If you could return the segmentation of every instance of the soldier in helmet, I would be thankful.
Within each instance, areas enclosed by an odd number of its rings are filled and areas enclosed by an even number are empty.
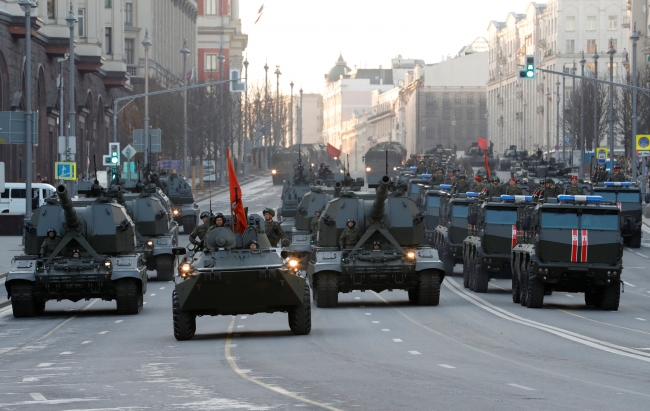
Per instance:
[[[265,219],[265,232],[272,246],[276,247],[281,240],[286,237],[285,233],[278,222],[274,221],[273,218],[275,215],[275,211],[270,208],[265,208],[263,211],[263,215]]]
[[[339,243],[342,250],[348,248],[353,248],[357,244],[361,237],[360,230],[356,226],[356,221],[353,219],[347,219],[347,227],[343,231],[339,239]]]
[[[432,177],[430,182],[434,185],[439,185],[444,183],[445,178],[443,169],[441,167],[437,167],[435,173]]]
[[[428,169],[424,160],[421,160],[416,170],[416,174],[426,174]]]
[[[47,238],[43,242],[41,246],[40,251],[41,257],[45,257],[50,256],[59,244],[61,240],[57,236],[57,231],[53,228],[47,229]]]
[[[207,211],[201,212],[200,218],[204,223],[194,228],[192,232],[189,237],[189,243],[201,246],[205,236],[211,227],[209,220],[211,214]]]
[[[523,191],[516,185],[516,180],[513,176],[509,181],[509,184],[506,190],[506,194],[511,195],[523,195]]]
[[[500,184],[500,178],[495,176],[490,179],[491,183],[489,187],[488,188],[488,195],[490,198],[495,196],[497,197],[503,194],[503,188]]]
[[[259,247],[258,241],[254,239],[253,240],[252,239],[248,245],[248,248],[251,249],[258,249]]]
[[[318,230],[318,223],[321,215],[321,211],[316,209],[315,214],[311,221],[311,231],[312,233],[316,233]]]
[[[574,175],[570,178],[570,186],[565,190],[565,194],[572,195],[583,195],[585,194],[583,188],[579,187],[578,184],[578,177]]]
[[[607,173],[604,165],[600,165],[594,174],[593,179],[592,177],[593,183],[595,183],[602,182],[607,180]]]
[[[381,251],[381,243],[378,241],[374,241],[373,246],[373,247],[372,251]]]
[[[555,182],[552,177],[548,177],[545,182],[545,186],[543,189],[544,200],[547,200],[549,198],[557,198],[558,195],[561,194],[561,190],[557,187],[555,186]]]
[[[456,189],[457,193],[466,193],[471,190],[470,189],[469,184],[466,180],[466,175],[464,174],[459,174],[458,177],[458,181],[456,185]]]
[[[608,181],[617,182],[622,182],[626,181],[625,175],[624,174],[620,172],[622,168],[618,164],[614,166],[614,173],[609,177]]]

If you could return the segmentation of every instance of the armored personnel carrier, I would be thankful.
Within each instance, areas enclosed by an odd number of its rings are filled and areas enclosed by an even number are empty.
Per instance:
[[[8,274],[5,286],[12,303],[14,317],[32,317],[42,312],[48,300],[70,300],[74,302],[84,299],[99,298],[106,300],[116,300],[118,314],[138,314],[143,306],[143,296],[147,288],[147,276],[143,254],[136,252],[135,225],[123,206],[115,202],[114,198],[102,196],[92,200],[71,201],[64,185],[59,185],[57,189],[58,199],[52,198],[35,212],[26,227],[24,255],[14,257],[11,270]],[[39,255],[41,246],[51,228],[63,234],[59,244],[48,257]],[[80,256],[74,256],[72,250],[80,250]]]
[[[602,197],[604,202],[609,202],[616,203],[621,212],[622,223],[621,226],[621,234],[625,244],[632,248],[640,248],[642,236],[642,195],[639,187],[630,182],[604,182],[593,188],[594,194]]]
[[[425,215],[425,242],[428,244],[433,246],[433,241],[437,226],[440,224],[440,218],[441,196],[447,196],[448,192],[441,191],[439,186],[434,186],[426,190],[421,190],[418,205],[421,213]]]
[[[338,303],[338,292],[346,293],[356,290],[378,292],[397,289],[407,290],[410,303],[422,305],[439,305],[440,286],[445,274],[434,249],[422,245],[424,238],[424,216],[420,214],[414,201],[402,195],[401,189],[396,196],[390,195],[389,190],[391,186],[390,176],[384,175],[376,188],[376,194],[347,192],[328,202],[319,221],[318,239],[312,250],[307,271],[308,278],[312,287],[317,306],[322,308],[335,307]],[[339,240],[349,218],[354,219],[363,236],[352,249],[339,250]],[[373,250],[374,241],[380,244],[380,250]]]
[[[179,266],[172,298],[174,335],[177,340],[191,340],[196,332],[196,316],[207,316],[287,312],[291,331],[299,336],[309,334],[311,327],[311,307],[309,287],[303,274],[297,267],[297,261],[289,258],[285,263],[270,243],[264,232],[264,219],[256,215],[250,215],[248,219],[249,226],[241,235],[223,227],[211,229],[206,236],[204,249],[192,253],[181,261]],[[259,249],[248,249],[249,244],[254,241],[259,245]]]
[[[620,227],[620,211],[615,204],[603,202],[601,196],[582,196],[558,195],[557,202],[540,203],[534,206],[518,209],[518,227],[521,231],[511,254],[511,263],[513,274],[513,301],[531,308],[542,308],[545,297],[554,291],[584,293],[586,305],[612,311],[618,310],[620,298],[623,249]]]
[[[173,208],[172,212],[174,220],[182,227],[185,234],[189,234],[193,231],[197,224],[200,212],[200,208],[195,202],[190,184],[182,177],[172,172],[172,174],[161,176],[156,180],[156,184],[162,189],[165,194],[173,204]]]
[[[531,204],[532,196],[516,195],[502,195],[497,198],[471,203],[469,207],[468,221],[470,228],[469,234],[463,242],[463,281],[464,287],[478,293],[487,293],[489,279],[494,278],[512,279],[510,260],[512,249],[517,243],[517,209]]]
[[[294,173],[289,176],[286,180],[281,199],[281,206],[278,210],[277,216],[282,228],[291,240],[292,229],[295,224],[295,219],[299,204],[304,195],[310,191],[310,186],[313,180],[308,172],[299,166]]]
[[[433,246],[437,249],[447,275],[452,275],[454,266],[463,263],[463,242],[468,234],[468,211],[470,203],[478,201],[478,193],[469,192],[464,194],[457,194],[453,195],[446,193],[440,196],[440,219],[433,235]],[[440,188],[445,191],[453,188],[449,185],[441,185]]]

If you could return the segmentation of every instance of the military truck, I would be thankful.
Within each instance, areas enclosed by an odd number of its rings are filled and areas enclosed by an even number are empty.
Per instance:
[[[314,180],[308,172],[301,168],[299,168],[285,180],[285,184],[281,198],[281,205],[277,213],[282,228],[291,240],[292,229],[295,224],[295,219],[299,204],[304,195],[310,191],[310,186]]]
[[[471,203],[469,207],[468,222],[470,227],[469,234],[463,242],[463,286],[477,293],[487,293],[489,279],[500,278],[512,279],[510,260],[512,249],[517,244],[517,213],[518,209],[531,203],[533,196],[515,195],[502,195],[492,199]]]
[[[602,196],[604,202],[609,202],[616,203],[621,212],[621,234],[624,240],[624,244],[632,248],[640,248],[642,236],[642,196],[640,188],[636,185],[630,182],[604,182],[594,188],[594,195]]]
[[[209,316],[284,312],[288,313],[289,327],[295,335],[308,335],[311,330],[311,305],[309,287],[303,274],[297,267],[297,261],[293,259],[283,261],[264,233],[264,219],[257,215],[249,215],[248,220],[248,228],[241,234],[222,227],[210,230],[206,236],[204,249],[200,251],[191,249],[191,253],[182,260],[178,268],[179,274],[176,278],[172,299],[174,336],[178,340],[189,340],[194,337],[196,329],[196,316]],[[248,245],[254,240],[259,244],[259,249],[249,249]]]
[[[468,234],[468,211],[470,203],[477,201],[479,194],[472,192],[461,194],[452,195],[445,191],[451,189],[452,185],[440,185],[441,190],[445,193],[440,195],[440,214],[439,224],[436,228],[433,234],[433,247],[437,249],[447,275],[452,275],[454,266],[463,263],[463,242]]]
[[[143,306],[143,296],[147,289],[147,279],[144,255],[136,252],[135,225],[123,206],[116,203],[112,197],[72,201],[64,185],[58,185],[57,190],[58,198],[51,198],[35,212],[26,227],[25,242],[25,254],[14,257],[5,284],[15,317],[33,317],[43,311],[48,300],[70,300],[74,302],[96,298],[109,301],[116,300],[118,314],[138,314]],[[41,246],[51,228],[63,236],[51,255],[40,255]],[[72,250],[79,250],[79,257],[72,255]]]
[[[172,213],[175,221],[182,227],[185,234],[189,234],[193,231],[197,224],[200,212],[200,208],[195,202],[190,184],[186,180],[185,178],[173,173],[168,175],[158,177],[156,183],[163,191],[172,203],[173,207]]]
[[[390,177],[396,177],[399,173],[397,170],[406,160],[407,151],[402,145],[396,142],[381,142],[369,148],[364,157],[366,176],[366,181],[370,184],[376,185],[384,174]]]
[[[272,154],[270,163],[273,185],[281,185],[287,177],[294,172],[294,169],[299,158],[301,158],[305,165],[308,165],[310,160],[310,151],[308,146],[304,145],[293,145],[287,148],[281,148],[277,150]],[[317,161],[317,159],[312,160]]]
[[[412,304],[427,305],[439,305],[440,286],[445,274],[436,253],[432,248],[420,245],[424,239],[424,216],[420,214],[414,201],[402,195],[400,189],[395,196],[388,192],[392,185],[389,176],[385,175],[380,180],[375,193],[347,192],[328,202],[319,221],[318,239],[312,250],[307,271],[317,307],[325,308],[338,306],[338,293],[348,293],[354,290],[378,292],[399,289],[408,291],[409,300]],[[349,219],[355,219],[362,236],[352,249],[339,250],[339,239]],[[380,250],[373,250],[374,241],[381,243]]]
[[[601,196],[583,196],[559,195],[556,201],[518,209],[518,228],[520,232],[511,255],[511,266],[513,274],[513,302],[532,308],[542,308],[545,296],[555,291],[565,292],[584,293],[586,305],[612,311],[618,310],[620,300],[623,248],[620,226],[620,211],[614,203],[604,203]]]

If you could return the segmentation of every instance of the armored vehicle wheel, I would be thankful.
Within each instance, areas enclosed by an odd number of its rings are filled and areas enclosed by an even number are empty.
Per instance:
[[[528,274],[527,276],[528,271],[525,265],[524,266],[523,262],[519,269],[520,275],[519,279],[520,279],[519,289],[520,291],[520,297],[519,301],[522,306],[526,306],[526,303],[528,291]]]
[[[338,274],[325,272],[318,274],[315,289],[315,294],[316,306],[320,308],[329,308],[336,307],[338,303]]]
[[[453,274],[454,262],[453,257],[448,253],[450,252],[443,252],[442,255],[442,261],[446,276],[447,275],[452,276]]]
[[[143,307],[143,296],[138,283],[135,279],[129,278],[116,280],[116,296],[115,298],[117,306],[117,311],[119,315],[134,315],[139,313]]]
[[[288,320],[291,331],[296,335],[308,335],[311,330],[311,304],[310,293],[308,284],[305,284],[305,287],[303,295],[303,302],[301,305],[294,308],[288,312]]]
[[[413,305],[417,305],[418,303],[419,289],[418,288],[414,289],[408,290],[408,293],[409,303]]]
[[[617,282],[604,287],[603,288],[600,295],[599,307],[603,310],[610,311],[618,311],[620,300],[620,282]]]
[[[483,266],[483,265],[478,258],[474,267],[473,274],[473,278],[474,278],[472,291],[479,293],[486,293],[488,288],[489,278],[489,274],[487,270]]]
[[[599,304],[601,297],[598,292],[601,290],[595,289],[588,289],[585,293],[585,305],[590,306],[596,306]]]
[[[196,226],[196,217],[194,216],[187,216],[187,215],[182,218],[183,225],[183,229],[185,234],[189,234],[193,231]]]
[[[11,301],[14,318],[21,318],[34,317],[42,311],[40,304],[36,300],[34,296],[32,283],[20,282],[11,284]],[[44,301],[41,306],[44,310]]]
[[[528,276],[528,282],[527,286],[528,290],[526,298],[526,307],[531,308],[540,308],[543,306],[544,294],[544,286],[542,282],[538,279],[531,265],[527,271]]]
[[[186,311],[180,310],[180,303],[175,289],[172,294],[173,310],[173,321],[174,337],[179,341],[183,341],[190,340],[194,337],[196,329],[196,316]]]
[[[174,274],[174,257],[171,255],[160,255],[156,257],[156,267],[157,275],[156,279],[159,281],[169,281],[173,280]]]
[[[629,247],[632,248],[640,248],[641,246],[641,236],[642,236],[641,232],[638,232],[634,234],[629,238]]]
[[[468,288],[469,287],[470,277],[470,264],[467,259],[466,257],[463,262],[463,284],[464,288]]]
[[[420,282],[417,292],[418,290],[417,304],[423,306],[438,306],[440,297],[440,275],[436,272],[426,271],[421,273],[420,274]]]

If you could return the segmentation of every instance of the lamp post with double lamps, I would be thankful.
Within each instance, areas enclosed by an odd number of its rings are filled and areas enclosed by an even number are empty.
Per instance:
[[[274,146],[274,150],[278,144],[281,134],[280,119],[281,109],[280,105],[279,82],[279,78],[281,74],[282,74],[278,65],[276,65],[276,69],[274,73],[276,76],[276,92],[275,119]]]
[[[187,90],[184,90],[183,93],[184,98],[183,119],[183,169],[184,177],[188,179],[188,139],[187,130],[188,126],[187,119]],[[184,39],[182,47],[180,51],[183,57],[183,83],[186,87],[188,82],[187,77],[187,67],[186,67],[188,55],[191,53],[187,45],[187,39]]]
[[[631,143],[632,173],[632,181],[637,182],[637,164],[636,145],[637,123],[637,90],[633,88],[632,93],[632,139]],[[634,30],[630,37],[632,41],[632,85],[636,87],[637,85],[637,43],[639,39],[639,35],[636,29],[636,23],[634,23]],[[645,184],[643,184],[644,188]]]
[[[245,90],[244,113],[244,122],[245,122],[243,143],[244,145],[244,152],[242,164],[242,169],[244,177],[248,176],[249,159],[247,149],[247,141],[249,141],[250,135],[250,130],[249,113],[247,92],[248,86]],[[243,63],[245,70],[245,81],[247,84],[247,74],[249,62],[246,57]],[[250,141],[250,147],[252,148],[253,143],[251,138]]]
[[[609,54],[609,75],[610,79],[609,94],[609,128],[610,128],[609,132],[610,142],[609,140],[610,160],[610,172],[613,172],[614,162],[614,102],[613,79],[613,59],[616,51],[613,47],[612,42],[610,42],[610,47],[607,53]]]
[[[225,185],[225,163],[226,159],[225,152],[225,140],[226,132],[225,121],[226,117],[223,113],[227,112],[224,108],[224,90],[225,84],[221,84],[219,92],[219,105],[222,115],[221,114],[219,146],[220,150],[219,153],[220,158],[219,171],[219,185],[221,186]],[[219,80],[223,81],[223,70],[225,58],[222,47],[220,50],[218,57],[219,63]]]
[[[144,150],[144,163],[145,167],[149,164],[150,154],[150,142],[149,119],[149,99],[147,94],[149,93],[149,61],[148,57],[149,49],[152,44],[148,35],[148,28],[145,31],[145,36],[142,42],[144,48],[145,56],[145,105],[143,138]]]

